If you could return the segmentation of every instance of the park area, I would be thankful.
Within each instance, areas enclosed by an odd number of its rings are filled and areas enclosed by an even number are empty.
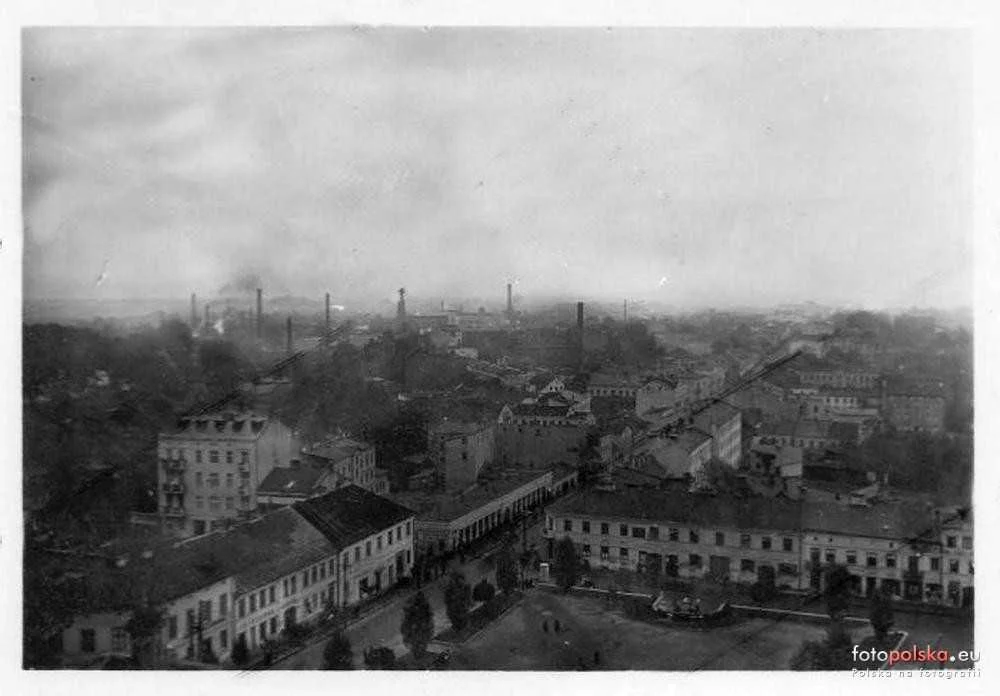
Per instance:
[[[451,669],[510,670],[763,670],[787,669],[792,657],[806,640],[823,640],[826,628],[820,625],[760,618],[746,619],[727,626],[704,630],[631,618],[624,601],[613,602],[606,596],[533,590],[527,593],[521,603],[469,641],[453,656]],[[858,638],[870,629],[859,629]]]

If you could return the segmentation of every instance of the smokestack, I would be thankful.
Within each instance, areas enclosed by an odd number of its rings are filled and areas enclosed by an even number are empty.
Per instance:
[[[508,282],[506,286],[507,308],[507,314],[512,317],[513,315],[512,292],[512,284]]]
[[[262,288],[256,288],[256,298],[257,302],[256,307],[256,335],[258,340],[260,340],[262,336]]]
[[[325,298],[325,328],[328,333],[330,329],[330,320],[331,302],[331,298],[330,293],[326,293]]]
[[[190,300],[190,315],[191,321],[190,321],[192,329],[196,328],[197,324],[196,296],[196,294],[192,292]]]
[[[584,325],[584,302],[577,302],[577,326],[578,330],[582,333]]]
[[[292,318],[290,315],[287,319],[286,326],[287,351],[290,355],[293,351],[293,337],[292,322]]]
[[[211,326],[210,305],[206,303],[204,306],[204,321],[206,326]]]

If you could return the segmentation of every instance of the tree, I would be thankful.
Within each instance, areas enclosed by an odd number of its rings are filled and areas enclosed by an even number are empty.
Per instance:
[[[324,649],[323,656],[324,669],[331,670],[349,670],[353,668],[353,656],[350,643],[347,637],[342,631],[338,631],[329,639]]]
[[[126,624],[125,628],[131,638],[133,651],[133,658],[138,666],[151,666],[155,658],[155,644],[158,632],[164,621],[164,613],[161,607],[150,606],[140,606],[133,610],[132,616]]]
[[[850,603],[852,578],[846,566],[837,564],[829,567],[826,572],[826,589],[825,593],[828,611],[831,618],[835,621],[839,620],[846,612]]]
[[[238,666],[246,664],[249,658],[249,653],[245,634],[240,634],[233,646],[231,657],[233,663]]]
[[[892,599],[888,592],[884,591],[879,591],[874,594],[872,601],[870,612],[870,622],[876,638],[876,642],[881,645],[885,640],[888,633],[894,622],[893,612]]]
[[[807,641],[793,657],[789,667],[794,670],[840,670],[851,669],[853,662],[852,649],[853,645],[850,636],[840,621],[834,621],[829,627],[825,641]]]
[[[505,594],[509,594],[517,588],[518,571],[512,550],[508,547],[504,547],[496,558],[496,583],[498,588]]]
[[[427,645],[433,637],[433,617],[431,608],[422,591],[418,591],[407,604],[404,610],[404,615],[401,627],[401,632],[404,643],[418,659],[424,654]]]
[[[381,647],[370,648],[365,651],[364,658],[366,667],[373,669],[392,669],[395,664],[395,654],[391,648],[380,646]]]
[[[473,600],[480,602],[488,602],[495,596],[496,591],[493,585],[485,578],[473,588]]]
[[[467,625],[469,612],[472,602],[472,590],[461,573],[453,572],[444,591],[444,596],[447,615],[452,626],[456,631],[460,631]]]
[[[577,583],[579,578],[580,568],[579,558],[574,543],[567,537],[563,537],[556,545],[554,552],[553,574],[558,586],[565,591]]]

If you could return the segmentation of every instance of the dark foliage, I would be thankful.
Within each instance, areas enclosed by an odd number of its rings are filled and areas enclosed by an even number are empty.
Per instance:
[[[473,599],[478,602],[486,602],[492,599],[496,593],[495,587],[484,578],[473,588]]]
[[[451,574],[449,581],[444,590],[444,597],[447,615],[451,624],[456,631],[460,631],[465,627],[472,604],[472,591],[462,574],[456,572]]]
[[[350,643],[346,635],[342,632],[336,632],[328,641],[324,649],[323,658],[323,663],[324,669],[331,670],[349,670],[353,668],[353,656]]]
[[[568,537],[564,537],[557,542],[554,551],[554,559],[552,571],[556,584],[565,591],[577,583],[580,575],[580,566],[579,557],[574,544]]]
[[[401,632],[404,643],[418,659],[424,654],[427,645],[433,637],[433,617],[431,608],[422,591],[418,591],[407,604],[404,610],[404,615],[401,627]]]

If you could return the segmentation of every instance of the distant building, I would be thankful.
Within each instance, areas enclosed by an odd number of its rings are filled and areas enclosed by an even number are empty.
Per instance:
[[[705,466],[712,457],[712,437],[705,433],[692,429],[667,437],[649,439],[636,449],[631,461],[629,467],[661,479],[685,479],[689,477],[696,481],[700,479]]]
[[[944,389],[942,383],[893,383],[885,387],[882,406],[884,420],[897,430],[911,431],[943,432],[946,402]]]
[[[575,402],[561,394],[546,393],[535,399],[528,399],[518,404],[504,406],[498,417],[498,440],[500,460],[504,466],[539,468],[546,468],[559,462],[575,464],[586,443],[588,429],[597,422],[589,409],[589,402]]]
[[[304,466],[323,469],[333,474],[331,481],[337,488],[353,484],[379,495],[383,495],[388,492],[388,482],[375,467],[376,453],[374,445],[344,436],[340,436],[326,439],[322,442],[302,448],[300,455]]]
[[[768,445],[803,448],[807,450],[844,447],[861,441],[857,424],[801,419],[762,424],[753,441],[754,445]]]
[[[466,423],[455,421],[444,420],[428,428],[428,453],[438,472],[448,487],[465,486],[475,482],[483,468],[494,461],[496,454],[496,425],[492,423]]]
[[[837,369],[812,369],[798,371],[799,378],[803,384],[844,389],[850,388],[857,389],[874,389],[879,386],[880,374],[876,372],[861,370]]]
[[[716,458],[733,468],[738,468],[742,457],[742,418],[739,410],[723,402],[716,402],[694,415],[692,420],[694,427],[710,436],[712,441],[712,457]]]
[[[221,528],[227,523],[253,514],[258,506],[257,489],[272,469],[288,465],[296,450],[292,431],[276,419],[252,413],[225,412],[183,418],[177,432],[159,435],[158,453],[160,465],[157,469],[159,488],[159,513],[165,529],[183,536],[198,535]]]

